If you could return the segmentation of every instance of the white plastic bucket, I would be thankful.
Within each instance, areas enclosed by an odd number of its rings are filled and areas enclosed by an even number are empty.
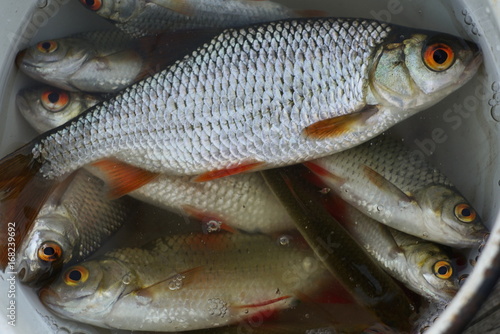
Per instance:
[[[457,187],[473,204],[487,225],[492,231],[490,238],[475,268],[453,301],[427,333],[458,332],[477,310],[481,302],[491,291],[500,270],[500,224],[498,220],[500,197],[500,130],[500,78],[499,74],[500,54],[500,3],[494,0],[360,0],[338,1],[316,0],[283,0],[279,1],[294,8],[326,10],[331,16],[373,18],[392,23],[462,35],[481,45],[485,59],[484,70],[465,87],[435,106],[398,125],[393,131],[400,134],[418,153],[429,159],[451,179]],[[31,82],[24,76],[19,74],[14,65],[14,59],[17,51],[40,40],[65,36],[75,32],[107,27],[109,24],[81,6],[77,0],[41,0],[37,1],[5,1],[0,12],[0,27],[3,32],[0,37],[0,156],[4,156],[36,135],[16,110],[14,97],[18,90]],[[109,331],[97,329],[57,318],[45,310],[32,290],[10,280],[12,273],[0,274],[0,333],[109,333]]]

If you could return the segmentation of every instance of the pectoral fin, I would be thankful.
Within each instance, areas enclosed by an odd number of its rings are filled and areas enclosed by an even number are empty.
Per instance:
[[[193,179],[194,182],[204,182],[232,175],[234,175],[260,169],[258,168],[265,164],[262,162],[249,162],[251,163],[246,163],[238,165],[233,167],[229,167],[225,169],[212,171],[204,173]]]
[[[330,182],[334,184],[339,187],[347,181],[343,178],[339,176],[324,168],[315,162],[310,161],[308,162],[302,163],[310,170],[317,175],[323,178],[325,178]]]
[[[379,106],[375,105],[367,105],[359,111],[344,115],[320,121],[309,126],[304,129],[304,134],[308,137],[314,139],[324,139],[342,136],[349,132],[356,130],[356,128],[365,124],[366,120],[379,111]]]
[[[98,161],[92,164],[105,174],[105,177],[110,187],[110,190],[108,194],[110,198],[118,198],[130,192],[139,188],[155,179],[160,174],[147,171],[142,169],[113,159],[105,160]]]
[[[396,196],[399,201],[406,202],[412,202],[415,200],[411,196],[405,193],[384,177],[376,171],[365,165],[364,164],[363,169],[365,174],[373,184],[383,191],[390,193]]]
[[[173,291],[178,290],[188,285],[203,271],[204,267],[200,266],[170,276],[165,279],[148,286],[135,290],[133,293],[138,296],[146,298],[154,299],[155,292],[158,290],[163,290],[167,288]]]
[[[226,231],[232,233],[239,233],[235,229],[228,225],[224,223],[222,219],[215,214],[202,210],[191,205],[182,205],[182,208],[185,213],[199,221],[203,224],[202,229],[205,234],[213,233],[215,232]]]
[[[291,296],[287,296],[282,296],[277,298],[266,300],[265,300],[251,304],[241,305],[235,305],[232,307],[237,308],[256,308],[265,306],[269,305],[291,298]]]

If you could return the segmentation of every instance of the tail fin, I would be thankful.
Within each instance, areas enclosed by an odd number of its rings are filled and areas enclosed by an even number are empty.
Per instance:
[[[0,246],[0,269],[4,271],[8,264],[10,269],[13,269],[13,264],[15,257],[15,251],[23,240],[46,199],[49,195],[56,184],[56,182],[44,179],[39,173],[42,163],[34,159],[32,152],[34,143],[31,142],[0,160]]]

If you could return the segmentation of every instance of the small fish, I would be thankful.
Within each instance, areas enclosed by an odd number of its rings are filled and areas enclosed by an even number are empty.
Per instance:
[[[459,288],[456,269],[446,250],[442,246],[406,234],[390,228],[370,218],[343,200],[337,195],[332,195],[330,211],[335,219],[341,223],[355,240],[381,265],[384,270],[418,294],[436,303],[446,304],[454,297]]]
[[[419,159],[415,160],[411,150],[399,141],[393,140],[382,136],[362,145],[346,151],[306,163],[309,168],[320,176],[328,186],[345,200],[370,217],[393,228],[420,238],[457,248],[478,247],[488,233],[479,216],[470,204],[458,191],[445,176],[427,162]]]
[[[106,198],[105,184],[100,180],[84,170],[79,170],[75,175],[52,194],[42,208],[26,238],[17,251],[17,258],[15,271],[18,273],[17,277],[21,282],[31,284],[38,283],[56,273],[66,263],[80,261],[98,249],[107,238],[121,227],[127,219],[129,211],[126,199],[121,199],[112,201]]]
[[[292,229],[294,225],[291,219],[281,205],[270,191],[260,175],[255,173],[249,173],[205,182],[193,182],[189,176],[178,176],[160,175],[149,183],[129,194],[132,197],[168,210],[194,217],[207,224],[213,223],[228,228],[238,229],[248,232],[272,233]],[[68,92],[48,87],[24,89],[18,94],[17,101],[18,108],[29,123],[40,132],[48,131],[65,123],[91,106],[101,102],[98,96],[75,92]]]
[[[364,19],[315,18],[273,22],[237,29],[228,29],[166,69],[129,87],[112,98],[95,106],[58,129],[44,134],[0,160],[0,192],[4,194],[0,202],[4,213],[0,229],[4,230],[9,221],[16,221],[17,238],[20,242],[40,207],[39,203],[62,177],[89,163],[108,172],[117,180],[111,192],[117,198],[153,180],[161,173],[173,175],[193,175],[195,181],[202,182],[240,173],[299,163],[347,149],[362,143],[417,112],[440,100],[461,86],[474,75],[483,59],[476,45],[449,35],[401,27]],[[0,249],[0,264],[6,265],[6,249]],[[117,169],[117,162],[131,165],[129,169]],[[0,232],[0,242],[5,241],[5,234]],[[26,215],[24,209],[27,205],[32,209]]]
[[[99,95],[88,94],[80,92],[71,92],[48,86],[41,86],[37,87],[23,89],[17,94],[16,101],[17,108],[32,127],[40,133],[48,131],[65,123],[80,114],[87,109],[103,101],[105,98]]]
[[[217,327],[234,323],[261,313],[287,308],[293,305],[298,293],[306,294],[315,290],[320,282],[331,277],[309,249],[290,243],[285,247],[269,236],[223,233],[207,235],[182,235],[162,238],[143,248],[129,248],[112,251],[99,258],[81,263],[68,269],[55,281],[40,291],[40,299],[50,310],[63,317],[105,328],[152,331],[181,331]]]
[[[271,1],[251,0],[148,0],[144,1],[130,0],[79,0],[83,5],[90,10],[114,23],[117,27],[135,38],[146,35],[152,35],[165,31],[191,29],[222,28],[242,26],[250,24],[296,17],[300,14],[280,4]]]
[[[21,71],[36,80],[69,91],[81,91],[99,93],[114,93],[163,69],[169,64],[180,58],[203,42],[210,39],[216,32],[207,31],[194,33],[187,31],[142,38],[135,40],[118,30],[107,30],[80,33],[64,38],[42,41],[31,47],[21,51],[16,58],[16,62]]]

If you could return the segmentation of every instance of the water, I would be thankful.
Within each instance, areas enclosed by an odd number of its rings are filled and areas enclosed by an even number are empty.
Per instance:
[[[496,217],[499,192],[497,183],[489,180],[498,180],[495,169],[498,164],[498,148],[496,132],[496,123],[500,121],[500,85],[494,76],[495,72],[491,70],[492,65],[487,63],[487,69],[476,80],[434,107],[403,123],[391,132],[401,136],[415,151],[429,159],[450,177],[452,181],[473,204],[487,223],[492,224]],[[339,3],[330,3],[323,0],[309,0],[306,8],[328,10],[331,15],[374,18],[414,27],[425,28],[463,35],[468,34],[472,38],[484,38],[478,22],[474,20],[474,12],[470,10],[455,10],[457,17],[449,10],[451,1],[393,1],[389,0],[371,1],[356,0]],[[74,32],[107,27],[107,23],[98,19],[79,5],[77,1],[51,1],[43,0],[36,3],[41,8],[50,9],[53,4],[62,3],[53,19],[47,21],[35,27],[36,34],[29,36],[32,43],[45,39],[63,36]],[[3,113],[0,118],[7,127],[0,126],[1,141],[0,152],[2,156],[34,136],[35,132],[23,121],[15,109],[13,96],[19,88],[31,84],[27,78],[12,71],[1,99]],[[179,217],[144,205],[136,210],[146,214],[144,221],[148,221],[150,231],[146,230],[141,226],[131,224],[112,241],[114,245],[139,245],[161,233],[169,233],[173,230],[186,231],[197,230],[198,226]],[[32,323],[46,323],[48,328],[62,328],[69,333],[81,333],[107,332],[80,325],[65,325],[68,321],[56,320],[45,312],[31,292],[23,287],[19,287],[18,298],[26,297],[25,301],[19,301],[19,322],[24,321],[29,317],[21,318],[22,310],[38,309],[38,319]],[[447,110],[454,110],[455,105],[463,105],[466,110],[473,109],[467,117],[462,117],[460,124],[447,122],[445,117]],[[448,137],[443,143],[434,140],[432,133],[436,129],[443,129]],[[281,1],[292,7],[303,6],[303,1]],[[168,227],[157,227],[166,219],[175,222]],[[484,87],[484,92],[478,92],[477,85]],[[0,330],[3,333],[9,333],[13,327],[7,327],[7,331]],[[15,330],[20,333],[29,331]]]

